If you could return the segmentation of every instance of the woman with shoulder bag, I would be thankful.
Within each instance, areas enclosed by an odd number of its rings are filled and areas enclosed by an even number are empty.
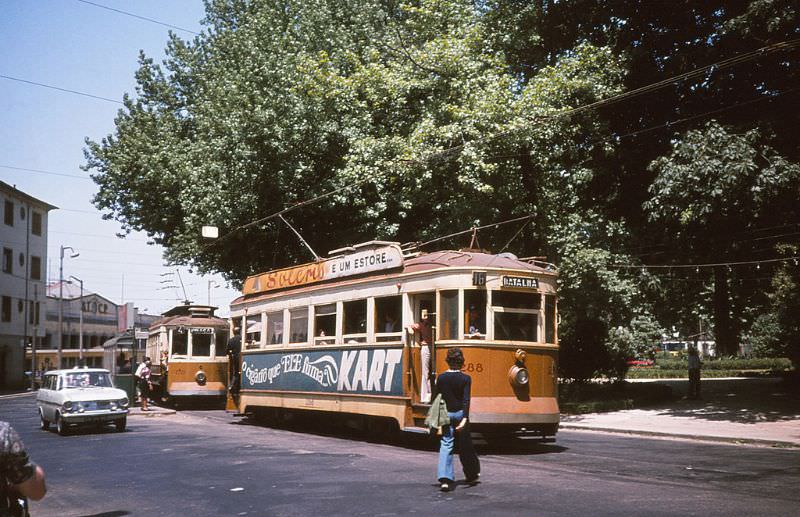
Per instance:
[[[466,480],[470,484],[475,484],[480,476],[480,463],[474,449],[468,424],[471,389],[471,378],[461,371],[464,364],[464,356],[460,348],[452,348],[447,351],[446,361],[450,369],[438,376],[436,384],[438,390],[445,402],[450,420],[450,424],[442,427],[437,474],[441,491],[450,491],[454,484],[453,451],[457,441],[459,448],[459,457]]]

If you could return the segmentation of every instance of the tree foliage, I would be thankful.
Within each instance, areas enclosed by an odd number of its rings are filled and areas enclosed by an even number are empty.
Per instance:
[[[786,258],[779,245],[796,243],[799,214],[796,135],[800,112],[791,108],[800,78],[798,9],[791,0],[708,1],[666,10],[647,1],[437,0],[314,0],[207,0],[205,30],[189,42],[171,34],[163,63],[141,55],[135,95],[126,96],[113,133],[99,141],[87,140],[87,166],[99,188],[93,203],[125,231],[142,230],[166,248],[166,260],[220,273],[236,284],[251,273],[310,259],[307,251],[275,215],[281,211],[318,253],[370,238],[421,242],[473,226],[530,214],[529,225],[498,227],[479,236],[482,247],[547,257],[561,266],[562,370],[573,379],[601,372],[624,375],[619,365],[660,327],[677,327],[684,336],[697,332],[697,320],[713,320],[722,349],[731,353],[757,318],[770,310],[784,337],[791,325],[777,315],[792,298],[769,282],[780,270],[765,262],[761,273],[752,268],[641,270],[628,266],[742,262]],[[201,225],[218,225],[222,238],[209,243],[200,237]],[[597,102],[656,83],[621,102]],[[700,74],[686,75],[714,63],[722,63]]]

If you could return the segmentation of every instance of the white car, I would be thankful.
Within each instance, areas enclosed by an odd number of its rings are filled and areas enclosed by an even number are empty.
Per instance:
[[[55,424],[60,435],[66,435],[71,425],[94,423],[100,425],[111,422],[115,424],[117,432],[125,431],[129,400],[125,391],[114,388],[108,370],[95,368],[76,368],[69,370],[55,370],[46,372],[42,377],[42,383],[37,395],[37,403],[42,429],[47,431],[51,422]]]

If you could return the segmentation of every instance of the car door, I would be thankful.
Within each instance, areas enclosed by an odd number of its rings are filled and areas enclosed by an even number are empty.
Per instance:
[[[53,375],[45,375],[42,382],[42,385],[37,395],[38,404],[45,419],[52,421],[52,405],[51,401],[52,397],[52,393]]]

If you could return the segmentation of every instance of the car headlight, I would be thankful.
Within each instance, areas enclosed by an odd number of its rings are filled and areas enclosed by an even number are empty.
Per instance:
[[[206,374],[201,370],[196,373],[195,378],[198,385],[205,385],[207,378],[206,379]]]
[[[62,409],[67,412],[68,412],[72,411],[73,407],[73,405],[72,401],[65,401],[62,405]]]
[[[119,405],[124,408],[127,408],[129,404],[129,401],[127,397],[119,400]]]
[[[117,409],[118,405],[119,404],[115,401],[111,401],[110,404],[110,409],[115,410]]]
[[[528,385],[529,381],[529,372],[526,368],[515,365],[510,368],[508,375],[510,383],[515,387],[524,387]]]

